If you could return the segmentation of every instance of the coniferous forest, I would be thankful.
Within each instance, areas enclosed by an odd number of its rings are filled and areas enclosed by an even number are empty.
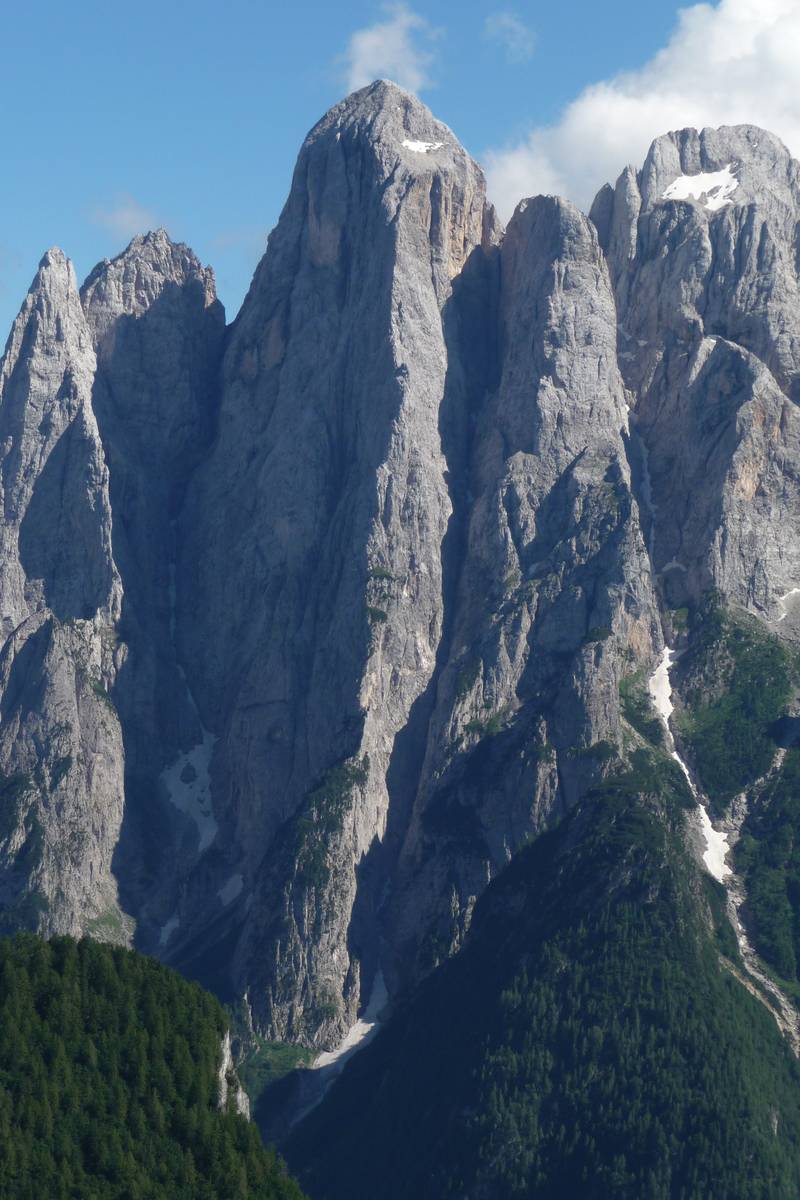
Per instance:
[[[61,937],[49,942],[24,934],[0,941],[0,1195],[5,1200],[225,1200],[300,1200],[302,1194],[274,1154],[264,1148],[255,1127],[235,1112],[218,1110],[219,1073],[226,1018],[216,999],[153,960],[124,949]]]
[[[632,769],[601,786],[554,832],[540,837],[486,890],[464,950],[428,979],[382,1034],[351,1063],[324,1103],[289,1139],[286,1155],[316,1200],[409,1200],[414,1196],[596,1200],[790,1200],[800,1194],[800,1073],[768,1010],[740,984],[741,967],[719,888],[686,860],[682,829],[692,801],[678,770],[664,756],[638,751]]]
[[[8,125],[0,248],[0,315],[10,331],[0,355],[0,1200],[800,1200],[800,158],[800,102],[788,62],[800,56],[800,0],[691,0],[658,50],[666,5],[607,5],[533,6],[539,15],[403,0],[332,6],[44,3],[3,7]],[[445,125],[415,93],[450,79]],[[547,103],[526,117],[537,86]]]

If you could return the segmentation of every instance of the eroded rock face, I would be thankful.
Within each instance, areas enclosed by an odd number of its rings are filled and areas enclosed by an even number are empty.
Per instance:
[[[0,372],[0,416],[2,496],[0,610],[5,637],[0,657],[0,764],[2,800],[0,919],[6,929],[27,925],[50,932],[82,933],[96,923],[112,936],[126,936],[111,865],[121,825],[124,799],[120,726],[106,691],[125,657],[116,645],[115,626],[121,610],[122,590],[112,553],[108,471],[91,402],[95,355],[71,265],[58,250],[46,254],[11,334]]]
[[[164,949],[160,931],[173,916],[184,878],[196,862],[205,836],[195,819],[198,782],[180,780],[182,758],[207,741],[177,653],[176,619],[183,579],[177,568],[177,522],[190,476],[212,441],[216,418],[217,379],[224,334],[224,311],[216,298],[213,275],[185,245],[172,243],[163,229],[134,239],[121,256],[97,265],[80,292],[98,360],[91,396],[110,473],[110,500],[113,513],[113,553],[124,589],[118,631],[129,652],[112,690],[124,731],[127,808],[125,825],[117,856],[127,902],[137,914],[139,945]],[[169,786],[163,779],[172,768]]]
[[[103,628],[93,621],[62,622],[46,609],[21,622],[0,651],[0,751],[3,822],[0,844],[0,918],[4,932],[31,927],[47,935],[66,933],[78,936],[87,933],[112,941],[130,940],[133,924],[120,903],[118,882],[112,868],[123,817],[124,785],[122,734],[117,713],[101,679],[108,648]]]
[[[187,669],[205,720],[220,737],[221,811],[246,883],[240,904],[250,904],[236,957],[236,978],[248,989],[255,1015],[278,1035],[332,1038],[353,1021],[359,998],[360,948],[348,943],[359,865],[384,834],[388,807],[386,774],[395,737],[431,680],[442,629],[442,544],[453,512],[441,423],[444,406],[457,407],[461,380],[450,377],[450,310],[454,279],[492,244],[494,227],[481,173],[452,136],[420,103],[391,84],[379,82],[333,109],[308,136],[300,155],[290,196],[231,336],[225,357],[218,441],[194,482],[185,513],[187,602],[179,623]],[[301,865],[321,855],[328,860],[318,871]],[[209,647],[190,662],[189,646]]]
[[[775,138],[751,127],[671,134],[655,142],[641,173],[630,168],[597,198],[590,221],[567,202],[543,197],[520,204],[505,235],[486,200],[482,171],[423,105],[394,85],[379,81],[333,108],[305,139],[287,203],[238,318],[226,332],[210,271],[161,230],[135,239],[121,256],[96,267],[80,293],[62,253],[47,254],[13,331],[0,371],[0,904],[4,923],[131,939],[244,1004],[255,1031],[330,1049],[354,1021],[380,969],[394,995],[461,944],[477,895],[520,847],[575,804],[636,741],[620,715],[620,683],[661,652],[659,607],[698,599],[710,590],[777,623],[787,593],[800,586],[797,267],[798,167]]]
[[[401,858],[391,943],[424,969],[457,947],[475,901],[485,884],[523,843],[579,798],[602,768],[603,755],[620,742],[619,685],[633,653],[646,660],[661,643],[658,616],[627,458],[628,408],[616,357],[615,307],[608,273],[593,227],[576,208],[558,199],[540,197],[517,207],[500,254],[499,383],[484,405],[474,436],[470,473],[472,501],[449,658],[440,678],[421,781]]]
[[[46,254],[13,329],[2,364],[0,426],[2,441],[2,615],[4,632],[10,633],[27,615],[46,604],[62,619],[91,617],[99,609],[112,621],[119,611],[119,587],[110,554],[110,514],[107,497],[108,477],[91,402],[96,357],[81,306],[73,269],[61,252],[53,249]]]
[[[59,250],[47,252],[12,332],[0,375],[3,503],[0,615],[5,633],[0,750],[6,793],[4,906],[12,925],[23,919],[50,932],[95,930],[120,941],[130,938],[132,908],[147,925],[147,905],[169,905],[159,894],[179,886],[170,871],[156,885],[141,864],[152,859],[154,846],[172,859],[183,832],[169,813],[148,832],[141,798],[148,784],[155,793],[159,770],[202,733],[174,653],[174,521],[188,475],[211,436],[215,377],[225,318],[213,295],[213,278],[185,247],[173,245],[161,230],[134,241],[121,257],[96,268],[79,296],[72,267]]]
[[[777,138],[752,126],[672,133],[655,141],[639,176],[628,168],[612,193],[605,188],[592,211],[607,250],[619,308],[620,362],[636,409],[636,426],[648,451],[655,517],[654,555],[671,603],[678,605],[715,586],[729,600],[770,618],[780,616],[780,598],[796,586],[800,570],[800,549],[795,533],[800,515],[797,467],[800,336],[798,317],[797,229],[800,198],[800,168]]]
[[[212,440],[216,377],[224,328],[224,313],[215,296],[213,276],[185,246],[173,244],[163,230],[135,239],[121,256],[96,267],[81,290],[82,302],[99,364],[92,388],[92,400],[110,472],[110,497],[114,516],[113,551],[124,588],[122,618],[125,640],[137,647],[125,680],[121,681],[119,701],[125,708],[129,770],[145,774],[157,765],[161,745],[165,764],[181,741],[196,732],[197,724],[187,706],[185,685],[177,671],[174,644],[176,548],[174,527],[190,473]]]

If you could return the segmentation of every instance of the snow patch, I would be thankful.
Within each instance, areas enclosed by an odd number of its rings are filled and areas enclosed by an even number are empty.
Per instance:
[[[386,1003],[388,996],[382,972],[378,971],[376,975],[368,1005],[362,1017],[353,1025],[337,1048],[319,1055],[312,1064],[313,1069],[329,1068],[335,1065],[337,1074],[351,1057],[374,1037],[380,1024],[378,1017]]]
[[[161,927],[159,939],[159,943],[162,947],[168,942],[172,935],[180,926],[180,920],[179,915],[175,914]]]
[[[440,149],[445,144],[442,142],[435,142],[419,141],[406,139],[402,142],[402,146],[410,150],[415,153],[426,153]]]
[[[731,196],[738,186],[738,181],[732,171],[733,164],[729,163],[719,171],[680,176],[669,185],[662,195],[663,200],[679,200],[694,199],[704,202],[704,207],[710,211],[717,211],[726,205],[733,203]]]
[[[168,794],[170,802],[193,821],[197,828],[199,837],[198,854],[202,854],[213,842],[218,832],[218,826],[213,814],[211,795],[210,764],[216,737],[204,729],[202,741],[186,753],[179,754],[175,761],[161,773],[161,777]]]
[[[648,691],[659,714],[667,727],[674,707],[671,700],[672,691],[669,673],[674,657],[674,651],[665,646],[656,669],[648,681]]]
[[[707,870],[720,884],[732,872],[724,861],[729,849],[727,835],[714,829],[706,807],[701,800],[687,765],[676,749],[669,722],[674,709],[671,697],[672,690],[669,672],[676,654],[671,648],[665,646],[658,664],[648,682],[648,691],[655,707],[664,722],[671,756],[681,768],[698,808],[701,828],[707,847],[702,857]]]
[[[703,855],[703,860],[709,872],[718,882],[722,883],[726,877],[732,873],[730,868],[726,865],[725,859],[729,850],[727,836],[724,832],[716,831],[711,823],[706,807],[699,804],[701,826],[707,848]]]
[[[783,611],[778,619],[779,622],[785,620],[790,613],[794,609],[794,605],[790,606],[786,603],[794,597],[800,595],[800,588],[793,588],[778,599]]]
[[[219,889],[218,894],[223,906],[227,906],[240,895],[243,889],[244,882],[242,873],[235,873],[227,882],[223,887]]]

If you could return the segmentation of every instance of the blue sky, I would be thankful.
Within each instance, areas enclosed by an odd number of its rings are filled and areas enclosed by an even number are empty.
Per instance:
[[[0,328],[4,339],[45,248],[56,243],[74,260],[80,280],[100,258],[118,253],[137,229],[160,223],[215,268],[221,297],[232,320],[286,196],[298,147],[309,128],[360,74],[390,75],[417,91],[489,171],[502,210],[529,190],[564,190],[582,202],[607,174],[613,174],[673,116],[726,117],[725,88],[718,78],[713,102],[704,83],[680,83],[686,61],[709,45],[708,21],[721,37],[746,20],[753,48],[763,42],[764,22],[771,20],[775,55],[784,55],[790,34],[791,68],[796,74],[795,0],[727,0],[693,7],[681,18],[672,0],[647,5],[638,0],[495,3],[410,0],[407,5],[364,2],[276,4],[249,0],[139,1],[135,6],[88,0],[44,0],[36,6],[4,5],[1,26],[0,94],[5,170],[0,202]],[[773,126],[793,127],[776,83]],[[632,138],[630,113],[647,112]]]

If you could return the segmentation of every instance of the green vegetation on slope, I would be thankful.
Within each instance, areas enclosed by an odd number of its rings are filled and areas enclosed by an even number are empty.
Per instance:
[[[291,837],[289,844],[290,859],[297,877],[310,887],[324,888],[331,876],[328,861],[329,840],[340,832],[345,814],[353,803],[355,790],[366,783],[369,770],[369,760],[366,754],[362,760],[346,760],[329,769],[315,788],[308,793],[298,814],[290,821]]]
[[[661,720],[655,710],[647,689],[646,671],[642,669],[626,677],[620,683],[620,698],[623,715],[628,722],[645,740],[658,747],[664,746],[664,730]]]
[[[606,781],[556,829],[519,854],[479,901],[466,947],[425,981],[371,1045],[354,1058],[324,1101],[289,1138],[286,1151],[315,1200],[411,1200],[423,1196],[501,1200],[573,1197],[577,1200],[793,1200],[800,1192],[800,1074],[769,1013],[721,965],[707,893],[683,843],[686,806],[692,804],[679,772],[662,757],[638,751],[631,771]]]
[[[800,984],[800,750],[792,748],[787,754],[780,773],[768,783],[745,824],[735,850],[737,869],[744,879],[753,938],[757,951],[782,979],[794,985]]]
[[[297,1068],[310,1066],[317,1052],[301,1045],[252,1037],[245,1054],[241,1057],[237,1065],[237,1073],[251,1101],[252,1111],[254,1111],[262,1094]]]
[[[692,616],[690,646],[680,664],[681,694],[688,708],[678,718],[679,735],[688,747],[701,784],[715,812],[720,813],[736,794],[769,769],[777,749],[769,728],[786,710],[797,665],[782,641],[767,632],[756,619],[743,613],[735,614],[710,604]]]
[[[222,1200],[300,1200],[301,1193],[274,1155],[263,1148],[257,1130],[239,1115],[218,1111],[218,1075],[225,1018],[217,1000],[155,961],[120,948],[60,937],[49,943],[27,934],[0,941],[0,1195],[6,1200]]]

